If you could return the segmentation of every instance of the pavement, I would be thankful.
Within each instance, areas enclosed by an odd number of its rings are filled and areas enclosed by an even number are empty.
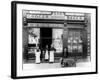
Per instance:
[[[23,69],[27,70],[28,68],[28,70],[33,69],[48,69],[52,68],[50,69],[57,68],[63,68],[61,66],[60,59],[56,59],[54,63],[51,63],[43,61],[39,64],[36,64],[34,60],[30,60],[27,62],[23,64]],[[90,57],[85,58],[87,59],[78,59],[76,62],[76,67],[87,67],[91,66],[91,64]]]

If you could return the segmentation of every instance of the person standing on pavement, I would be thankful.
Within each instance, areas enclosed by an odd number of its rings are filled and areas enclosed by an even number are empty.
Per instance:
[[[41,52],[39,48],[37,46],[37,49],[35,51],[35,63],[40,63],[41,61],[40,60],[40,56]]]
[[[55,49],[52,43],[51,45],[49,57],[49,63],[53,63],[54,61],[54,55]]]
[[[48,61],[49,59],[49,50],[48,45],[46,45],[45,54],[45,61]]]

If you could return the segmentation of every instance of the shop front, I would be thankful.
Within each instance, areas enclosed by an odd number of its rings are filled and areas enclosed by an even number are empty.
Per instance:
[[[87,25],[85,17],[85,13],[76,13],[58,12],[51,11],[51,12],[42,11],[35,13],[34,12],[36,11],[31,11],[31,10],[29,11],[23,11],[24,15],[23,16],[23,50],[24,58],[28,60],[29,59],[35,59],[35,54],[34,52],[37,47],[39,47],[42,54],[42,50],[44,50],[47,45],[49,49],[50,48],[52,44],[55,50],[54,55],[55,59],[57,58],[61,58],[63,56],[63,52],[66,47],[68,53],[67,56],[70,57],[78,57],[76,56],[86,57],[87,55],[87,31],[86,29]],[[43,54],[42,57],[43,59]]]

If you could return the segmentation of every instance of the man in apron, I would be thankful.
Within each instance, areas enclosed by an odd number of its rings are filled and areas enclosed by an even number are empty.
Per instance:
[[[49,61],[49,63],[53,63],[54,61],[54,55],[55,49],[52,43],[50,50]]]
[[[48,61],[49,59],[49,50],[48,45],[46,45],[45,54],[45,61]]]
[[[40,56],[41,52],[39,48],[38,47],[35,51],[35,63],[38,63],[36,64],[40,63]]]

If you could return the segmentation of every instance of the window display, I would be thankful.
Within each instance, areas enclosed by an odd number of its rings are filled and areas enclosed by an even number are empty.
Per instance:
[[[34,54],[35,53],[35,49],[40,46],[39,45],[40,32],[38,28],[27,28],[28,30],[28,53],[33,53]]]
[[[63,42],[62,41],[63,29],[53,29],[53,40],[54,48],[56,49],[56,53],[57,51],[58,53],[63,51]]]
[[[68,41],[68,52],[71,53],[82,53],[83,52],[83,48],[82,45],[83,47],[82,42],[83,42],[81,36],[82,38],[81,32],[78,30],[74,31],[76,30],[73,31],[73,30],[70,31],[69,29],[69,33],[68,36],[69,34]]]

